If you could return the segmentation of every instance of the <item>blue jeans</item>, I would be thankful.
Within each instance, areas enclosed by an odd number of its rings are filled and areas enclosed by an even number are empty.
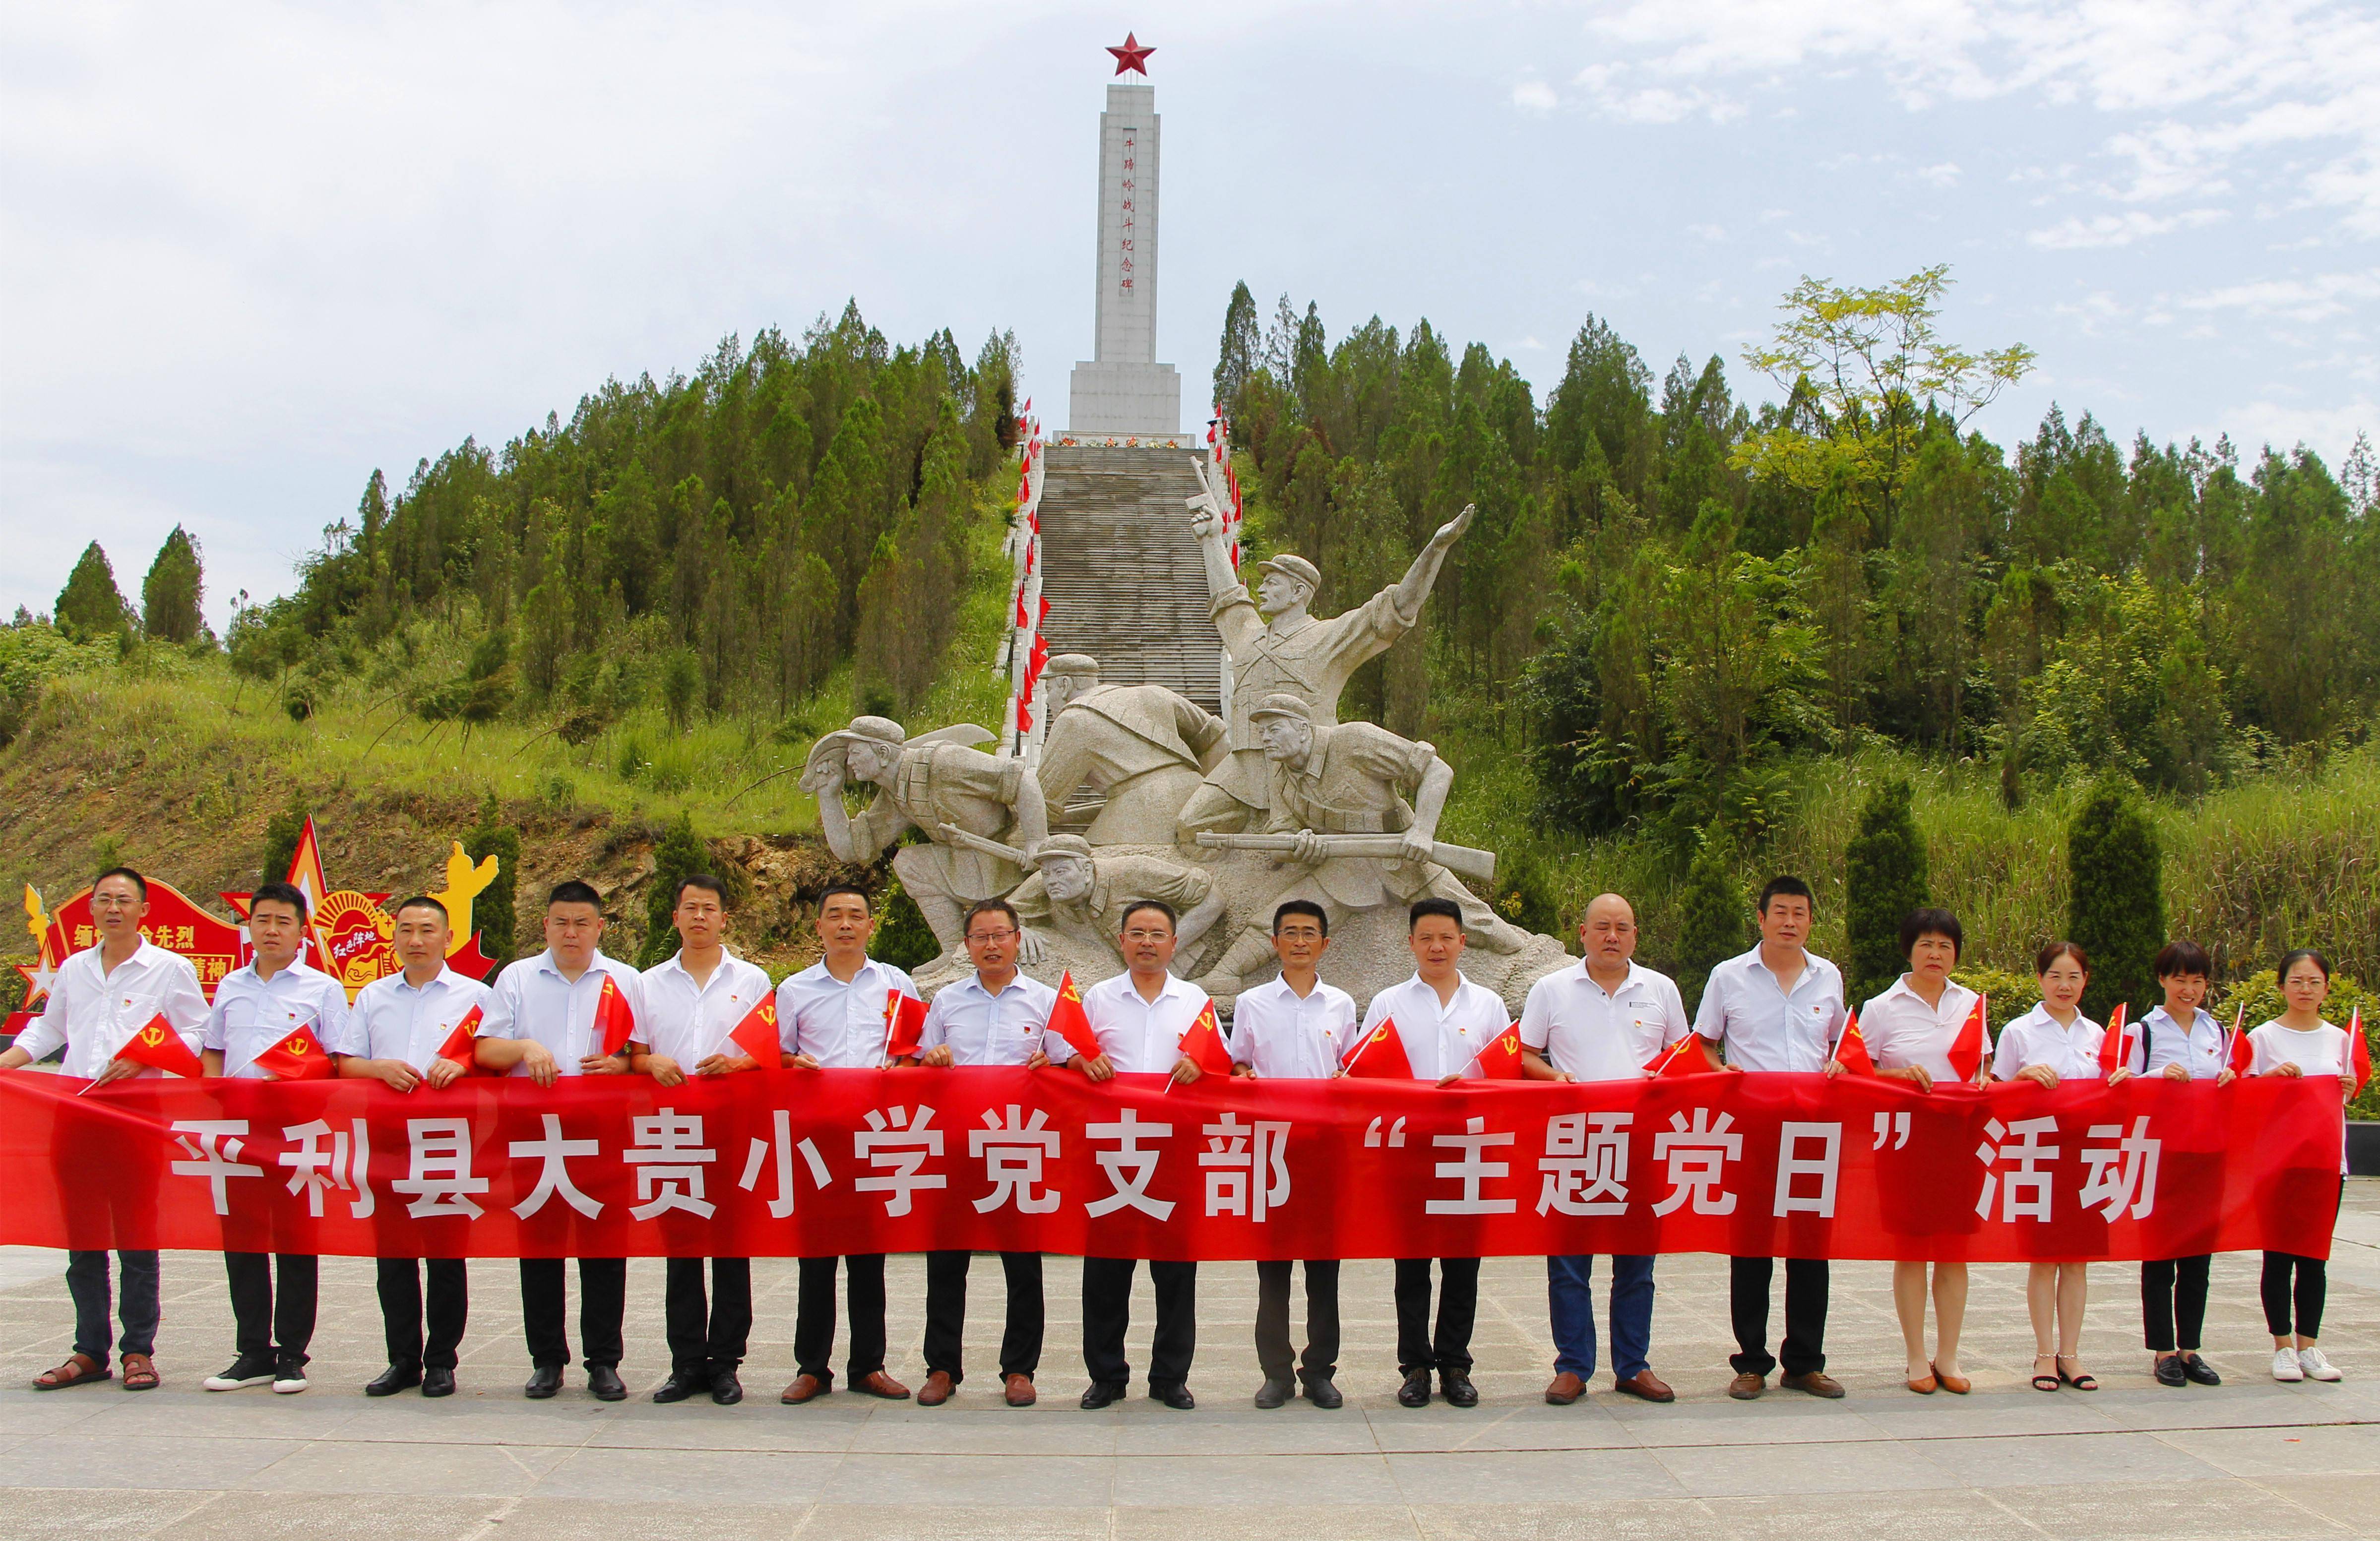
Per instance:
[[[1548,1265],[1551,1330],[1557,1351],[1555,1369],[1590,1379],[1596,1368],[1597,1341],[1590,1285],[1593,1255],[1549,1256]],[[1614,1255],[1609,1306],[1613,1367],[1616,1379],[1628,1380],[1647,1369],[1654,1287],[1654,1256]]]

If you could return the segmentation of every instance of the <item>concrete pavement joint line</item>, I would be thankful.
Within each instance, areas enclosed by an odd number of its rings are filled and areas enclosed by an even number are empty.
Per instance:
[[[226,1496],[225,1489],[202,1493],[190,1507],[142,1534],[144,1537],[158,1535],[189,1520],[211,1504]]]
[[[457,1541],[484,1541],[495,1534],[497,1529],[524,1501],[521,1496],[498,1500],[499,1509],[482,1517],[476,1528]]]
[[[1976,1487],[1968,1490],[1977,1494],[1987,1503],[1997,1508],[2035,1534],[2047,1536],[2052,1534],[2027,1515],[1999,1498],[1987,1488]]]
[[[2287,1503],[2293,1509],[2341,1534],[2353,1534],[2350,1528],[2338,1520],[2310,1509],[2289,1493],[2275,1487],[2268,1482],[2250,1477],[2240,1477],[2242,1481],[2260,1491]]]

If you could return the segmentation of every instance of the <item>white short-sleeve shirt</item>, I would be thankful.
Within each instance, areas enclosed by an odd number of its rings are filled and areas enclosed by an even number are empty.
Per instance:
[[[699,984],[684,965],[682,951],[641,974],[645,1003],[635,1037],[650,1053],[672,1059],[688,1074],[705,1059],[720,1053],[741,1055],[744,1050],[730,1043],[729,1037],[751,1012],[771,995],[767,972],[722,949],[722,955],[707,980]],[[778,1068],[771,1062],[764,1069]]]
[[[1695,1030],[1706,1038],[1724,1046],[1726,1062],[1747,1072],[1822,1073],[1847,1018],[1843,982],[1836,965],[1814,953],[1804,953],[1804,965],[1788,992],[1762,960],[1759,946],[1713,967],[1696,1014]]]
[[[498,977],[480,1037],[538,1041],[553,1057],[558,1075],[581,1074],[580,1062],[601,1050],[594,1030],[594,1018],[604,978],[609,977],[627,1001],[640,1033],[647,1018],[640,975],[630,964],[596,952],[577,981],[564,978],[550,950],[509,964]],[[527,1075],[526,1064],[515,1067],[515,1075]]]
[[[921,998],[910,976],[898,967],[871,958],[864,961],[849,981],[836,979],[823,960],[787,977],[777,989],[777,1006],[781,1040],[788,1052],[811,1056],[821,1068],[876,1068],[883,1064],[887,1039],[886,1007],[891,992]]]
[[[353,1052],[349,1004],[343,986],[328,975],[311,967],[301,957],[268,979],[261,978],[252,963],[230,973],[221,981],[202,1035],[202,1048],[222,1052],[225,1076],[233,1078],[272,1079],[271,1072],[256,1066],[253,1061],[302,1026],[310,1029],[326,1052]]]
[[[1553,1067],[1581,1082],[1641,1078],[1662,1050],[1692,1032],[1678,987],[1669,977],[1632,962],[1617,990],[1607,992],[1582,960],[1536,979],[1530,989],[1518,1026],[1523,1045],[1543,1055]]]
[[[1045,1047],[1047,1025],[1057,996],[1054,989],[1018,972],[996,993],[986,987],[975,973],[941,989],[929,1008],[920,1041],[922,1050],[948,1045],[955,1065],[1015,1066],[1025,1064],[1037,1050],[1050,1053]],[[1073,1053],[1062,1041],[1052,1058]]]
[[[1860,1013],[1860,1030],[1873,1063],[1880,1070],[1922,1066],[1937,1082],[1959,1079],[1948,1055],[1979,998],[1976,992],[1953,981],[1946,981],[1939,1002],[1930,1007],[1912,987],[1906,973],[1884,991],[1867,1002]],[[1984,1042],[1988,1058],[1991,1037],[1986,1027]]]
[[[2181,1063],[2191,1079],[2216,1079],[2227,1066],[2227,1033],[2219,1022],[2202,1007],[2193,1010],[2193,1019],[2187,1026],[2175,1021],[2161,1003],[2142,1020],[2142,1041],[2134,1046],[2131,1066],[2143,1074],[2159,1075],[2168,1064]]]
[[[1127,970],[1082,991],[1084,1010],[1101,1050],[1116,1073],[1170,1073],[1180,1059],[1181,1039],[1210,1001],[1207,992],[1199,986],[1169,974],[1156,1001],[1143,1001]],[[1060,1045],[1068,1056],[1076,1051]]]
[[[1361,1029],[1367,1034],[1384,1019],[1392,1019],[1415,1079],[1436,1082],[1449,1075],[1469,1074],[1478,1054],[1512,1025],[1500,995],[1463,977],[1451,1001],[1441,1002],[1435,988],[1416,975],[1375,995],[1369,1004]]]
[[[1310,993],[1300,998],[1283,977],[1279,977],[1242,992],[1235,1001],[1229,1046],[1234,1063],[1249,1066],[1260,1078],[1328,1079],[1336,1074],[1342,1057],[1355,1037],[1358,1017],[1352,997],[1342,989],[1318,979]]]
[[[161,1014],[196,1053],[210,1007],[189,960],[145,940],[113,973],[103,969],[99,945],[73,953],[60,966],[47,994],[43,1010],[17,1037],[14,1044],[37,1061],[64,1047],[63,1074],[94,1080],[132,1037]],[[144,1066],[137,1074],[150,1078],[165,1073]]]
[[[2013,1079],[2019,1071],[2033,1064],[2046,1064],[2062,1080],[2101,1078],[2102,1073],[2099,1058],[2104,1034],[2103,1026],[2078,1013],[2070,1025],[2061,1025],[2039,1004],[2004,1026],[1993,1058],[1993,1075],[2001,1080]]]
[[[357,997],[350,1017],[349,1048],[334,1050],[370,1059],[399,1061],[426,1074],[455,1029],[475,1006],[482,1012],[482,1023],[493,999],[490,988],[441,964],[440,973],[423,987],[412,986],[401,971],[367,984]]]

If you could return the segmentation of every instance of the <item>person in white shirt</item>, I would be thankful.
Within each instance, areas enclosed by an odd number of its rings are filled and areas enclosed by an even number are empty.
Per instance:
[[[1841,974],[1833,964],[1805,949],[1815,916],[1810,887],[1798,878],[1780,875],[1764,887],[1756,908],[1761,940],[1753,950],[1713,967],[1697,1010],[1694,1028],[1711,1052],[1723,1045],[1727,1068],[1751,1073],[1823,1074],[1847,1014]],[[1784,1338],[1776,1355],[1767,1346],[1774,1258],[1730,1258],[1730,1316],[1740,1352],[1730,1357],[1736,1373],[1728,1393],[1739,1401],[1762,1396],[1769,1370],[1782,1365],[1781,1386],[1828,1399],[1840,1399],[1843,1388],[1825,1372],[1824,1338],[1830,1284],[1828,1260],[1788,1258],[1785,1265]]]
[[[1176,913],[1161,901],[1141,900],[1126,905],[1120,917],[1120,943],[1128,970],[1083,990],[1083,1008],[1101,1051],[1088,1058],[1071,1050],[1065,1062],[1097,1084],[1120,1074],[1170,1074],[1177,1082],[1193,1082],[1203,1073],[1181,1049],[1181,1039],[1209,1002],[1206,990],[1170,973],[1178,942]],[[1082,1279],[1084,1357],[1090,1382],[1080,1401],[1085,1410],[1106,1407],[1125,1394],[1130,1372],[1123,1350],[1135,1259],[1085,1257]],[[1192,1261],[1149,1261],[1157,1317],[1147,1379],[1148,1396],[1184,1412],[1196,1405],[1186,1383],[1195,1350],[1196,1264]]]
[[[310,904],[304,893],[288,882],[261,884],[250,899],[248,928],[254,958],[221,981],[202,1035],[200,1058],[207,1075],[271,1080],[274,1073],[256,1062],[303,1026],[325,1052],[348,1045],[349,1002],[340,983],[302,961]],[[227,1251],[224,1256],[236,1327],[236,1362],[201,1384],[207,1390],[221,1391],[266,1384],[284,1395],[306,1389],[304,1368],[317,1314],[319,1263],[315,1256]]]
[[[2042,1000],[2036,1007],[2006,1025],[1994,1050],[1994,1077],[2001,1081],[2025,1080],[2051,1089],[2066,1079],[2097,1079],[2103,1074],[2100,1060],[2104,1028],[2082,1014],[2078,1005],[2089,981],[2089,963],[2083,948],[2061,940],[2044,946],[2035,958]],[[2087,1297],[2087,1264],[2077,1262],[2033,1262],[2028,1269],[2027,1304],[2037,1348],[2032,1382],[2036,1390],[2054,1391],[2065,1384],[2085,1392],[2099,1389],[2095,1377],[2081,1370],[2077,1354]],[[2120,1068],[2106,1077],[2111,1084],[2128,1078],[2130,1071]]]
[[[2214,964],[2204,950],[2193,942],[2176,940],[2160,950],[2153,965],[2165,1001],[2143,1019],[2133,1067],[2144,1075],[2173,1080],[2208,1080],[2223,1086],[2236,1078],[2227,1062],[2228,1036],[2219,1022],[2201,1006],[2210,988]],[[2143,1260],[2141,1270],[2144,1343],[2153,1355],[2153,1377],[2165,1387],[2220,1386],[2221,1376],[2201,1357],[2199,1350],[2211,1275],[2211,1254],[2177,1258]]]
[[[49,989],[42,1011],[0,1056],[0,1072],[15,1071],[64,1049],[63,1074],[103,1085],[126,1077],[164,1074],[118,1056],[130,1038],[161,1015],[194,1052],[209,1007],[190,961],[144,939],[140,927],[150,909],[146,879],[121,866],[102,874],[93,883],[91,901],[97,942],[64,961]],[[118,1352],[125,1389],[146,1390],[162,1384],[152,1359],[159,1317],[159,1254],[153,1249],[118,1248],[120,1338],[111,1331],[108,1246],[128,1228],[147,1223],[154,1214],[158,1160],[140,1164],[115,1136],[77,1122],[55,1143],[53,1168],[62,1190],[69,1243],[66,1277],[76,1317],[74,1350],[65,1362],[34,1379],[35,1389],[48,1390],[110,1378],[110,1344]],[[98,1141],[105,1141],[107,1166],[91,1159]],[[113,1181],[93,1175],[103,1169],[115,1174]]]
[[[1458,967],[1465,944],[1461,907],[1452,901],[1433,896],[1417,901],[1409,908],[1409,946],[1418,965],[1415,976],[1372,997],[1361,1030],[1365,1035],[1391,1019],[1415,1077],[1444,1087],[1474,1073],[1478,1054],[1512,1025],[1500,996],[1463,977]],[[1475,1320],[1480,1259],[1439,1258],[1439,1302],[1434,1331],[1430,1317],[1431,1284],[1429,1258],[1398,1258],[1393,1271],[1401,1383],[1399,1404],[1416,1408],[1428,1404],[1433,1371],[1447,1402],[1462,1409],[1477,1405],[1477,1391],[1468,1374],[1474,1361],[1469,1347]]]
[[[467,1074],[466,1065],[442,1056],[441,1050],[475,1008],[485,1014],[493,997],[487,986],[446,966],[452,937],[449,913],[437,899],[419,894],[402,901],[391,914],[401,970],[366,985],[354,1001],[347,1044],[338,1047],[337,1072],[342,1077],[377,1079],[399,1094],[450,1086]],[[459,1346],[468,1320],[468,1267],[462,1257],[431,1257],[426,1263],[428,1288],[424,1295],[421,1261],[408,1256],[377,1258],[377,1295],[382,1317],[388,1367],[364,1388],[368,1397],[385,1397],[418,1385],[429,1399],[453,1395]]]
[[[2251,1032],[2252,1075],[2338,1077],[2343,1101],[2351,1100],[2358,1092],[2347,1032],[2321,1017],[2321,1008],[2331,989],[2328,960],[2318,951],[2304,948],[2286,954],[2277,971],[2287,1009]],[[2326,1294],[2326,1265],[2321,1258],[2268,1250],[2264,1255],[2259,1293],[2275,1344],[2274,1377],[2283,1382],[2340,1380],[2343,1376],[2317,1346]],[[2332,1207],[2334,1225],[2347,1170],[2342,1145],[2340,1188]]]
[[[1054,989],[1024,976],[1016,967],[1023,931],[1016,910],[1004,899],[991,898],[975,902],[962,917],[963,941],[976,972],[940,989],[923,1024],[917,1063],[939,1068],[962,1065],[1038,1068],[1048,1063],[1046,1027],[1057,996]],[[939,1249],[927,1254],[926,1324],[923,1349],[929,1377],[917,1394],[921,1407],[945,1403],[964,1378],[963,1344],[968,1276],[973,1254],[964,1249]],[[1038,1398],[1033,1383],[1045,1336],[1041,1255],[1038,1251],[1005,1251],[1000,1254],[1006,1285],[1006,1313],[999,1361],[1005,1402],[1012,1407],[1032,1406]]]
[[[1235,1077],[1325,1080],[1336,1077],[1357,1028],[1357,1013],[1351,996],[1318,978],[1318,965],[1330,944],[1327,912],[1318,902],[1295,898],[1278,904],[1272,920],[1272,945],[1281,968],[1278,977],[1238,994],[1229,1041]],[[1256,1407],[1268,1410],[1284,1405],[1300,1387],[1316,1406],[1332,1410],[1344,1404],[1334,1383],[1340,1345],[1339,1260],[1305,1259],[1307,1340],[1301,1361],[1293,1356],[1289,1317],[1293,1261],[1259,1261],[1255,1341],[1264,1381],[1254,1399]]]
[[[1878,1077],[1903,1081],[1929,1095],[1936,1084],[1956,1084],[1962,1078],[1950,1061],[1951,1050],[1978,1001],[1976,992],[1950,979],[1963,947],[1963,928],[1956,916],[1939,908],[1920,908],[1903,918],[1899,939],[1909,970],[1863,1008],[1860,1029]],[[1906,1354],[1906,1385],[1912,1393],[1932,1394],[1937,1389],[1963,1396],[1972,1390],[1972,1381],[1960,1373],[1959,1350],[1969,1288],[1968,1268],[1962,1261],[1934,1261],[1921,1257],[1893,1262],[1893,1293]],[[1935,1308],[1938,1346],[1929,1355],[1925,1344],[1925,1316],[1929,1292]],[[1894,1206],[1908,1196],[1888,1191],[1885,1195],[1888,1224]]]
[[[664,1087],[683,1085],[688,1074],[708,1077],[782,1065],[782,1052],[764,1067],[729,1037],[750,1013],[771,999],[767,972],[726,950],[723,940],[729,921],[725,886],[711,873],[693,873],[678,880],[671,919],[682,943],[677,953],[641,974],[645,1005],[630,1051],[629,1068]],[[671,1374],[651,1400],[671,1404],[706,1392],[718,1406],[740,1403],[743,1392],[737,1374],[747,1351],[752,1319],[750,1263],[747,1257],[710,1258],[710,1291],[706,1299],[703,1257],[671,1256],[665,1262],[665,1332],[672,1361]]]
[[[1531,1079],[1572,1082],[1643,1079],[1664,1049],[1688,1037],[1692,1030],[1675,981],[1632,961],[1639,937],[1632,905],[1616,892],[1591,899],[1579,926],[1582,961],[1536,980],[1530,989],[1519,1024],[1524,1074]],[[1592,1255],[1548,1256],[1549,1315],[1556,1351],[1555,1376],[1544,1393],[1548,1403],[1569,1406],[1585,1393],[1595,1369],[1597,1348],[1591,1292]],[[1648,1367],[1655,1262],[1652,1256],[1613,1255],[1609,1305],[1615,1389],[1660,1404],[1674,1401],[1674,1391]]]
[[[551,890],[544,915],[545,952],[510,964],[499,975],[474,1049],[480,1068],[510,1074],[548,1088],[563,1076],[625,1075],[630,1045],[605,1054],[597,1017],[607,980],[639,1023],[645,1013],[640,976],[632,965],[601,952],[604,924],[600,896],[589,884],[573,879]],[[589,1389],[599,1401],[617,1401],[627,1394],[617,1369],[622,1359],[626,1262],[624,1257],[577,1259],[582,1350]],[[565,1258],[524,1257],[518,1261],[526,1344],[533,1365],[523,1396],[540,1401],[556,1395],[571,1355],[565,1327]]]
[[[832,884],[822,892],[816,927],[825,952],[820,963],[787,977],[777,989],[779,1034],[790,1065],[808,1069],[878,1069],[887,1064],[889,996],[919,996],[907,973],[867,955],[875,923],[866,891],[850,884]],[[805,1257],[799,1260],[795,1348],[797,1375],[780,1395],[783,1404],[803,1404],[832,1389],[831,1361],[836,1321],[836,1278],[839,1265],[844,1275],[850,1330],[846,1368],[850,1389],[888,1400],[906,1400],[910,1389],[886,1374],[884,1253]]]

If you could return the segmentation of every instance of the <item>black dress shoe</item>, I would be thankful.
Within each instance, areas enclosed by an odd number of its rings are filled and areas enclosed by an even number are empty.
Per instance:
[[[421,1384],[424,1374],[419,1368],[392,1365],[365,1387],[364,1390],[367,1397],[385,1397]]]
[[[1185,1385],[1176,1384],[1161,1388],[1150,1387],[1148,1393],[1150,1399],[1160,1401],[1170,1408],[1179,1411],[1193,1411],[1196,1406],[1195,1397],[1188,1390]]]
[[[624,1400],[626,1394],[625,1386],[613,1367],[605,1365],[589,1365],[587,1371],[589,1389],[598,1401],[615,1401]]]
[[[439,1398],[454,1395],[455,1389],[455,1372],[451,1369],[432,1367],[423,1370],[420,1393],[426,1398]]]
[[[1450,1404],[1458,1408],[1474,1408],[1479,1400],[1477,1390],[1466,1374],[1461,1371],[1446,1370],[1440,1375],[1440,1389],[1445,1399]]]
[[[2189,1381],[2201,1386],[2216,1387],[2222,1385],[2222,1377],[2201,1357],[2193,1353],[2183,1357],[2183,1373]]]
[[[1316,1376],[1305,1377],[1304,1394],[1316,1407],[1325,1410],[1335,1410],[1343,1406],[1343,1397],[1330,1377]]]
[[[1254,1405],[1260,1410],[1272,1410],[1283,1406],[1293,1395],[1293,1384],[1290,1380],[1267,1378],[1254,1397]]]
[[[1417,1409],[1429,1403],[1431,1395],[1429,1372],[1426,1369],[1416,1369],[1406,1373],[1396,1396],[1397,1402],[1405,1407]]]
[[[562,1385],[562,1374],[560,1366],[540,1365],[535,1367],[524,1389],[524,1396],[532,1400],[545,1400],[555,1396]]]
[[[699,1393],[709,1389],[709,1377],[701,1372],[673,1371],[662,1386],[653,1392],[651,1400],[657,1403],[673,1403],[687,1400]],[[590,1388],[597,1385],[595,1372],[589,1371]]]
[[[2165,1387],[2182,1388],[2188,1384],[2187,1375],[2180,1354],[2161,1356],[2156,1360],[2153,1373],[2157,1383]]]
[[[744,1393],[738,1377],[735,1370],[721,1370],[711,1376],[710,1383],[711,1400],[718,1405],[734,1405],[742,1401]]]
[[[1086,1410],[1096,1410],[1107,1407],[1118,1401],[1123,1393],[1124,1387],[1111,1384],[1095,1382],[1087,1389],[1080,1400],[1080,1407]]]

